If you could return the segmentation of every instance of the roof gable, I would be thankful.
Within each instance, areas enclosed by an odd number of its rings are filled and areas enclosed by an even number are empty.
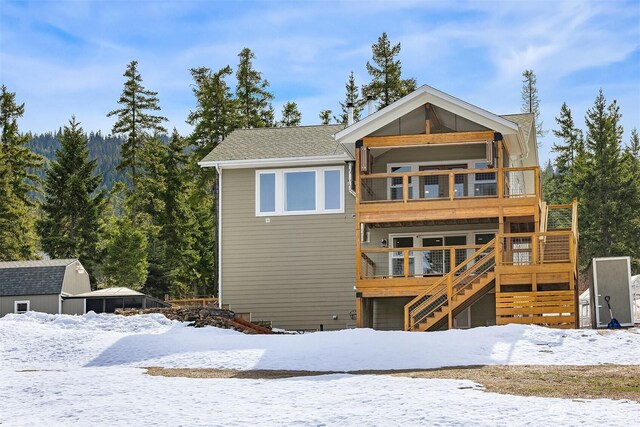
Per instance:
[[[66,270],[66,266],[78,261],[75,259],[54,259],[48,260],[10,261],[4,262],[0,262],[0,296],[40,295],[55,294],[61,294]]]
[[[410,94],[337,133],[336,140],[342,143],[352,143],[374,132],[389,123],[409,113],[423,105],[429,103],[451,112],[481,126],[500,132],[505,135],[516,134],[520,131],[517,124],[500,116],[487,111],[426,85],[423,85]]]

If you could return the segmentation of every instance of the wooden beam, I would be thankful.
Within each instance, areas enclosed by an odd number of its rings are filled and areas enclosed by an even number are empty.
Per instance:
[[[361,148],[356,146],[355,151],[355,162],[354,166],[355,184],[356,199],[355,200],[355,240],[355,246],[356,278],[357,280],[361,278],[361,233],[360,217],[361,195],[361,182],[360,175],[361,177],[360,164],[360,154]]]
[[[363,138],[363,143],[365,147],[390,147],[443,144],[462,143],[492,141],[494,137],[494,131],[473,131],[471,132],[458,132],[431,134],[410,135],[384,136],[367,137]]]
[[[428,102],[425,106],[426,119],[425,126],[425,133],[427,134],[431,134],[431,108],[429,103]]]

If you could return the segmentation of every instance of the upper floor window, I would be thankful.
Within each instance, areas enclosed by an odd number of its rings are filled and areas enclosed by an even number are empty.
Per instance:
[[[256,172],[256,216],[334,213],[344,213],[344,167],[319,167],[317,168],[260,170]]]

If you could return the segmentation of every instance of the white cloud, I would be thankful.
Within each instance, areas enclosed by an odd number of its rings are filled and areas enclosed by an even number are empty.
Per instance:
[[[297,101],[305,123],[316,123],[319,110],[327,108],[338,111],[348,73],[353,69],[359,86],[368,81],[364,65],[371,57],[371,46],[382,31],[387,31],[392,42],[402,42],[401,58],[405,74],[498,113],[519,111],[521,71],[530,68],[537,73],[545,124],[550,128],[562,102],[590,103],[599,86],[605,86],[609,98],[619,98],[627,129],[638,123],[640,77],[621,76],[622,82],[603,81],[591,71],[604,69],[617,76],[618,65],[636,62],[640,44],[640,5],[636,2],[580,2],[406,1],[396,2],[374,1],[259,2],[232,3],[186,1],[141,2],[63,1],[58,2],[12,3],[0,10],[1,80],[27,102],[27,111],[38,112],[38,117],[31,114],[21,127],[44,131],[61,125],[58,113],[67,117],[71,111],[86,114],[85,127],[110,125],[103,115],[114,106],[123,84],[122,72],[129,61],[137,58],[146,87],[158,91],[163,111],[183,133],[189,130],[183,122],[192,103],[189,68],[201,66],[217,69],[228,64],[235,69],[238,51],[247,46],[256,53],[255,66],[272,85],[277,113],[285,101]],[[572,82],[578,74],[581,82]]]

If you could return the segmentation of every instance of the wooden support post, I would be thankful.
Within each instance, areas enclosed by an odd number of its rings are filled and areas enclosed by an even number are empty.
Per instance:
[[[503,252],[502,245],[503,238],[499,234],[496,238],[495,267],[494,266],[495,274],[495,290],[496,294],[501,292],[501,275],[500,275],[502,268],[501,269]]]
[[[409,177],[408,175],[404,175],[402,176],[403,188],[402,186],[403,192],[403,203],[407,203],[409,199]]]
[[[451,275],[448,275],[447,280],[447,288],[448,310],[448,329],[452,329],[453,327],[453,317],[452,296],[453,289],[452,287],[452,283],[453,279]]]
[[[407,278],[409,277],[409,250],[406,250],[406,248],[403,252],[403,263],[404,277]]]
[[[360,151],[362,148],[356,143],[355,152],[355,163],[354,167],[356,196],[354,205],[355,209],[355,250],[356,272],[355,276],[356,278],[356,289],[362,273],[361,270],[362,259],[361,252],[361,227],[359,209],[359,205],[361,200],[360,157]]]
[[[538,200],[542,199],[541,188],[541,180],[540,171],[539,167],[535,169],[534,170],[534,177],[535,193]]]
[[[534,212],[534,229],[535,233],[539,233],[540,231],[540,211],[539,207],[540,205],[538,202],[538,208],[537,206]],[[537,168],[536,171],[538,170]]]
[[[430,134],[431,132],[431,107],[429,103],[425,103],[425,113],[426,117],[425,128],[425,134]]]
[[[456,266],[455,251],[455,249],[454,248],[450,248],[450,267],[449,272],[454,270]]]
[[[411,329],[411,325],[409,307],[407,303],[404,307],[404,329],[405,331],[409,331]]]
[[[453,172],[449,172],[449,196],[450,200],[454,200],[455,188],[455,173]]]
[[[498,158],[497,163],[498,161],[497,169],[498,167],[497,186],[497,194],[499,199],[502,199],[504,196],[504,180],[503,157],[503,139],[498,142]]]
[[[364,303],[363,298],[359,297],[356,297],[356,327],[359,328],[365,327],[363,325],[363,313]]]
[[[574,262],[575,258],[575,251],[574,238],[573,234],[572,234],[568,236],[569,244],[569,260],[572,264]]]

